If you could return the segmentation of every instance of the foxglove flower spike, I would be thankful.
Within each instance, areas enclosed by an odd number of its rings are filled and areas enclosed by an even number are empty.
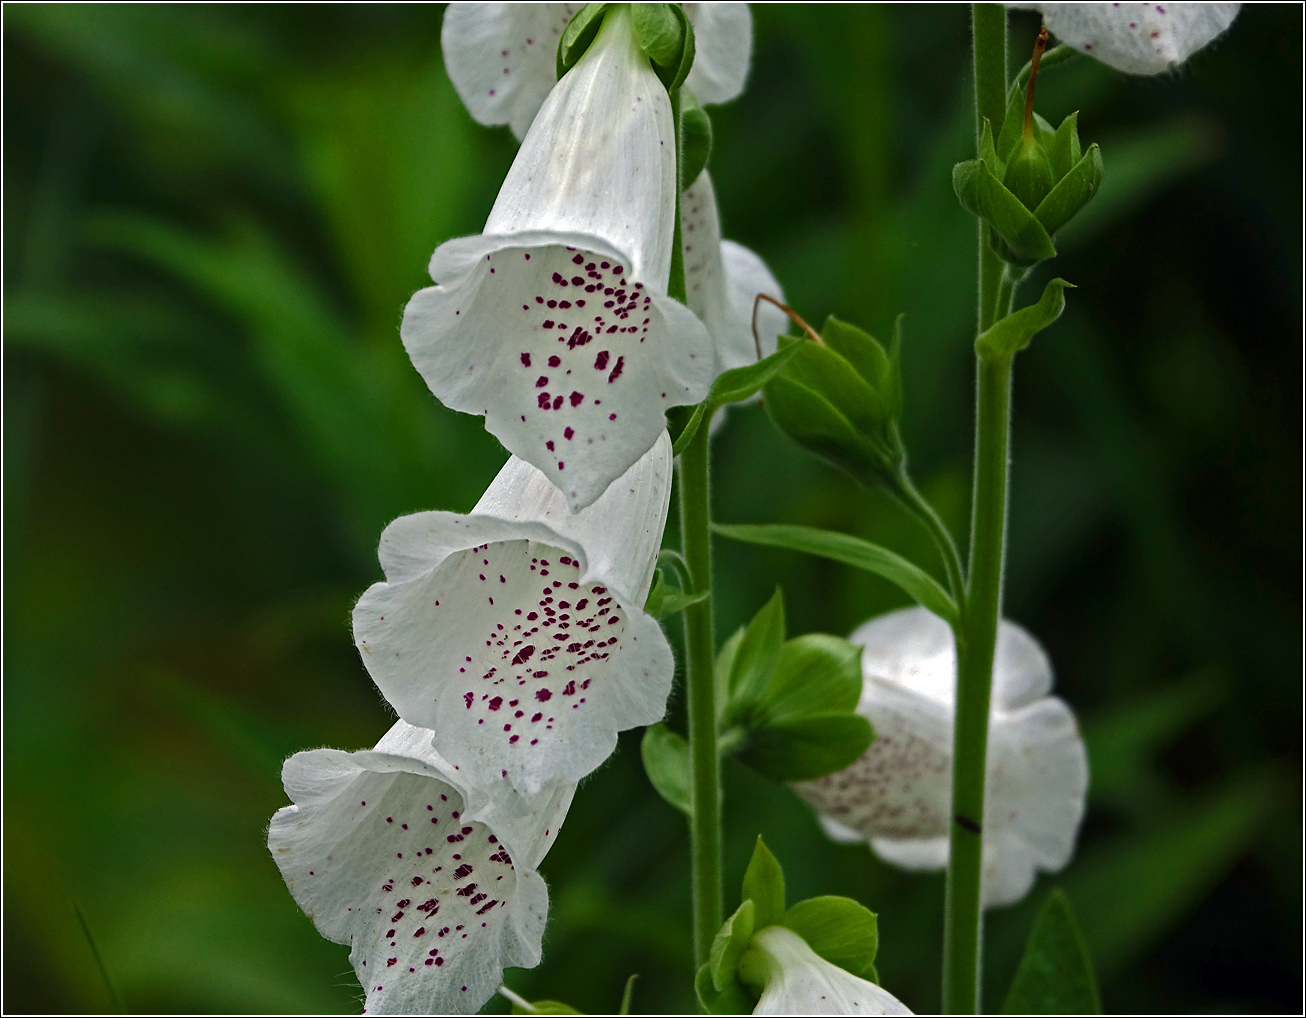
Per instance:
[[[489,790],[472,786],[431,748],[431,733],[398,721],[372,751],[350,752],[322,749],[298,753],[285,762],[282,781],[294,804],[278,811],[270,823],[268,846],[293,896],[325,938],[351,947],[350,960],[366,993],[366,1012],[383,1014],[475,1013],[499,987],[505,966],[532,967],[539,963],[548,903],[547,887],[536,870],[567,813],[575,785],[553,785],[528,800],[500,783]]]
[[[920,607],[894,612],[867,622],[849,638],[863,647],[863,693],[857,710],[875,727],[876,740],[860,759],[841,772],[796,786],[799,792],[817,810],[826,832],[837,841],[868,840],[875,853],[888,862],[914,871],[945,868],[949,852],[953,718],[955,701],[955,650],[949,625]],[[994,666],[983,835],[982,900],[986,908],[1013,903],[1030,891],[1037,870],[1056,871],[1069,861],[1083,814],[1088,777],[1086,752],[1072,712],[1061,699],[1050,696],[1052,671],[1045,653],[1023,628],[1004,620],[999,633]]]
[[[619,731],[657,721],[663,715],[674,668],[672,653],[657,622],[641,610],[649,591],[670,501],[671,445],[664,431],[650,451],[587,509],[572,514],[564,498],[537,469],[515,457],[506,464],[469,516],[430,511],[399,518],[383,532],[379,554],[387,579],[367,590],[354,609],[354,637],[367,669],[384,695],[407,722],[434,730],[442,755],[478,785],[505,779],[523,794],[534,795],[556,781],[577,781],[610,755]]]

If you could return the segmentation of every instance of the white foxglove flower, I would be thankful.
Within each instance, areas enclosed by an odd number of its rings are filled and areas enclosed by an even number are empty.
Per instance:
[[[818,956],[797,933],[779,925],[763,928],[755,935],[741,963],[741,974],[747,974],[752,982],[766,981],[761,996],[752,1013],[756,1015],[909,1015],[913,1013],[890,993],[879,986],[852,974]]]
[[[533,795],[556,781],[576,781],[599,765],[613,750],[618,732],[662,718],[674,671],[673,654],[658,624],[642,610],[649,591],[668,509],[672,468],[670,443],[664,431],[652,449],[587,509],[572,514],[563,497],[540,472],[515,456],[506,464],[469,515],[430,511],[402,517],[385,528],[378,553],[387,578],[366,591],[353,611],[354,638],[372,678],[403,719],[434,731],[440,753],[473,781],[484,785],[504,777],[519,791]]]
[[[1150,3],[1128,2],[1124,3],[1008,3],[1009,8],[1040,10],[1047,30],[1060,41],[1122,72],[1143,75],[1157,74],[1176,67],[1216,38],[1230,26],[1241,7],[1241,3]]]
[[[445,12],[441,39],[446,69],[454,86],[474,119],[488,126],[507,124],[518,139],[522,139],[556,81],[556,54],[560,39],[572,17],[586,5],[582,3],[451,3]],[[751,58],[752,26],[748,5],[743,3],[687,3],[682,6],[695,32],[695,61],[684,85],[703,104],[719,104],[737,97],[743,90]]]
[[[651,447],[664,428],[667,408],[702,401],[712,382],[713,356],[709,334],[689,309],[666,295],[675,223],[675,147],[668,93],[635,42],[630,11],[623,5],[610,10],[589,50],[547,97],[506,178],[481,235],[448,241],[434,252],[429,272],[438,285],[417,292],[405,309],[401,333],[407,352],[435,395],[453,409],[485,416],[486,426],[513,453],[537,467],[562,491],[573,510],[587,506]]]
[[[714,343],[716,373],[748,365],[777,351],[777,337],[788,328],[788,317],[773,304],[763,301],[757,308],[759,350],[752,331],[754,304],[759,292],[784,303],[783,290],[761,258],[746,247],[721,238],[720,219],[714,191],[708,171],[704,170],[682,196],[681,215],[687,304],[706,325]]]
[[[366,1011],[385,1014],[475,1013],[500,986],[504,966],[531,967],[539,963],[548,905],[547,889],[536,869],[555,838],[571,802],[574,784],[554,785],[532,800],[519,796],[501,782],[489,792],[470,786],[431,746],[432,733],[398,721],[373,750],[352,753],[322,748],[296,754],[285,762],[282,781],[294,804],[278,811],[271,821],[268,845],[292,895],[324,937],[351,947],[350,960],[366,993]]]
[[[882,859],[910,870],[942,869],[948,863],[956,658],[952,633],[945,621],[917,606],[869,620],[849,638],[863,648],[864,687],[858,710],[874,727],[876,739],[864,755],[843,771],[796,787],[817,810],[827,833],[837,840],[866,841]],[[1049,696],[1053,678],[1049,661],[1037,642],[1022,628],[1005,620],[1000,627],[994,665],[983,834],[982,902],[987,907],[1014,903],[1030,890],[1037,870],[1056,871],[1069,861],[1083,814],[1088,778],[1086,751],[1072,712],[1061,699]]]

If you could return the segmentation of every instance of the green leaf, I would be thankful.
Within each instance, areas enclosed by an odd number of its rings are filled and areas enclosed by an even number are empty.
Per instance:
[[[1075,287],[1058,277],[1048,282],[1040,299],[1036,304],[1020,309],[996,323],[976,339],[976,352],[985,359],[1000,359],[1009,358],[1026,347],[1035,335],[1055,322],[1060,316],[1065,307],[1064,289]]]
[[[728,692],[731,708],[727,715],[734,718],[750,709],[770,681],[778,664],[785,635],[785,618],[782,592],[778,587],[772,598],[760,609],[747,626],[734,658],[729,681]]]
[[[692,812],[690,787],[691,781],[691,768],[688,743],[683,737],[667,728],[664,723],[657,723],[647,728],[641,742],[641,756],[646,773],[653,787],[665,801],[688,817]]]
[[[810,780],[842,770],[858,758],[869,748],[874,736],[870,722],[861,716],[845,712],[832,712],[825,714],[815,714],[778,722],[750,732],[746,745],[738,755],[744,763],[774,780],[783,782]]]
[[[722,372],[714,382],[707,399],[695,407],[692,415],[673,443],[673,455],[680,454],[701,426],[708,426],[714,413],[723,406],[746,399],[759,391],[808,343],[804,340],[796,340],[773,354],[753,364]]]
[[[700,968],[695,979],[695,992],[704,1011],[709,1014],[734,1015],[750,1014],[757,1003],[757,996],[749,993],[743,985],[737,981],[732,981],[723,991],[718,991],[713,984],[709,963],[705,963]]]
[[[1025,99],[1023,92],[1009,92],[1007,107],[995,143],[997,156],[1004,164],[1008,162],[1021,140],[1023,128]]]
[[[741,625],[722,646],[717,655],[714,667],[714,682],[718,723],[718,729],[722,727],[721,723],[729,709],[729,699],[730,677],[745,630]]]
[[[1054,889],[1036,920],[1004,1006],[1004,1014],[1045,1014],[1078,1015],[1102,1013],[1100,997],[1091,959],[1067,897],[1060,889]]]
[[[696,105],[689,105],[687,92],[682,92],[682,102],[685,107],[682,111],[681,135],[683,184],[687,187],[693,184],[709,163],[713,140],[711,121],[706,112]]]
[[[813,951],[827,961],[861,978],[879,982],[874,963],[878,947],[877,915],[851,898],[836,896],[821,896],[797,903],[785,914],[783,925],[801,936]]]
[[[892,387],[896,367],[881,344],[865,331],[854,325],[838,320],[831,314],[822,329],[822,339],[829,348],[844,358],[860,376],[882,399],[886,390]]]
[[[782,924],[785,912],[785,888],[783,872],[778,862],[759,835],[742,883],[741,898],[746,901],[751,900],[754,905],[754,929],[761,929],[768,926]]]
[[[645,604],[644,611],[658,620],[667,618],[683,610],[690,605],[704,601],[710,594],[710,590],[691,594],[669,586],[664,581],[663,571],[659,569],[655,573],[655,580]]]
[[[862,648],[833,635],[814,633],[795,638],[783,644],[774,674],[751,711],[750,718],[753,727],[764,728],[776,723],[814,715],[854,711],[860,698],[863,682],[860,661]]]
[[[1062,228],[1096,195],[1101,186],[1104,174],[1104,169],[1099,146],[1094,144],[1035,208],[1035,216],[1050,235]]]
[[[1078,110],[1068,115],[1057,129],[1050,145],[1048,153],[1055,179],[1059,181],[1080,161],[1082,154],[1077,126]]]
[[[753,934],[756,907],[752,899],[744,900],[737,911],[724,923],[714,939],[710,952],[708,964],[713,986],[719,992],[724,991],[736,978],[735,974],[739,961]]]
[[[956,164],[953,171],[953,185],[957,198],[964,208],[986,221],[1002,243],[998,252],[1007,260],[1018,265],[1031,265],[1040,260],[1056,257],[1056,249],[1044,227],[1016,196],[1006,189],[982,160],[972,160]]]
[[[850,535],[800,525],[735,525],[713,524],[714,531],[730,539],[800,551],[832,559],[876,574],[896,584],[921,605],[955,626],[959,617],[956,604],[940,584],[924,571],[904,558],[883,547]]]
[[[623,990],[622,998],[617,1014],[623,1016],[630,1015],[633,998],[633,993],[636,981],[639,977],[639,973],[633,973],[628,979]]]
[[[848,473],[863,486],[872,487],[883,482],[887,472],[885,458],[823,394],[782,375],[770,381],[765,388],[764,409],[776,427],[790,439],[811,453]]]
[[[673,456],[679,456],[694,437],[702,424],[707,405],[706,401],[691,407],[673,407],[668,415],[668,422],[673,434]],[[678,418],[683,418],[687,411],[688,415],[678,433],[674,430]]]
[[[555,64],[556,77],[559,81],[580,59],[593,41],[602,24],[608,3],[588,3],[569,22],[560,39]]]

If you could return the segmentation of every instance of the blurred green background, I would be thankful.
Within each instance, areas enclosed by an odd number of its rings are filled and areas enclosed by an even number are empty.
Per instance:
[[[360,997],[343,948],[322,941],[290,899],[265,848],[265,822],[284,803],[278,762],[301,747],[370,747],[390,722],[349,641],[351,600],[379,576],[375,541],[387,520],[415,509],[468,509],[506,456],[477,420],[444,410],[409,366],[397,337],[398,316],[438,241],[478,231],[515,150],[509,134],[472,123],[441,70],[438,6],[6,5],[4,10],[4,764],[4,1007],[10,1011],[95,1011],[113,1006],[72,905],[77,902],[130,1011],[351,1011]],[[1065,317],[1018,360],[1008,612],[1046,644],[1089,743],[1093,786],[1076,860],[988,922],[987,1001],[999,1007],[1034,911],[1055,884],[1071,896],[1099,966],[1108,1011],[1297,1011],[1301,993],[1301,8],[1252,4],[1222,41],[1174,75],[1127,79],[1085,59],[1041,78],[1037,107],[1053,121],[1078,108],[1083,139],[1101,141],[1108,176],[1099,198],[1062,236],[1055,272],[1076,283]],[[970,448],[975,226],[951,196],[949,168],[973,150],[965,6],[768,6],[757,8],[752,80],[744,98],[715,112],[713,168],[727,234],[759,250],[809,320],[834,312],[880,333],[904,310],[907,435],[918,479],[958,534],[964,530]],[[507,975],[518,992],[611,1011],[628,974],[637,971],[636,1011],[691,1011],[687,847],[682,822],[643,779],[636,731],[584,786],[544,870],[554,897],[542,967]],[[761,831],[786,867],[791,897],[848,893],[880,913],[882,981],[918,1013],[937,1009],[943,878],[893,872],[863,849],[830,844],[793,794],[727,765],[727,891],[734,896],[753,838]],[[716,516],[732,522],[797,522],[849,530],[935,564],[927,539],[893,504],[785,444],[757,406],[734,411],[716,442]],[[848,631],[904,599],[883,581],[822,560],[718,542],[719,639],[784,586],[792,631]],[[1012,15],[1013,66],[1028,55],[1038,16]]]

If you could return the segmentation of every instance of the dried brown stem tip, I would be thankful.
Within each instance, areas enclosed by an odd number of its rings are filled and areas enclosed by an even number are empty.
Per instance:
[[[1035,83],[1041,58],[1048,42],[1048,32],[1044,24],[1035,41],[1026,93],[1023,133],[1026,138],[1032,137],[1033,100],[1035,88]]]
[[[755,297],[752,319],[752,330],[758,361],[762,359],[760,340],[757,328],[757,313],[761,301],[765,300],[777,307],[787,314],[789,318],[803,330],[809,338],[820,345],[824,345],[823,341],[818,333],[799,315],[787,305],[764,293],[760,293]]]

